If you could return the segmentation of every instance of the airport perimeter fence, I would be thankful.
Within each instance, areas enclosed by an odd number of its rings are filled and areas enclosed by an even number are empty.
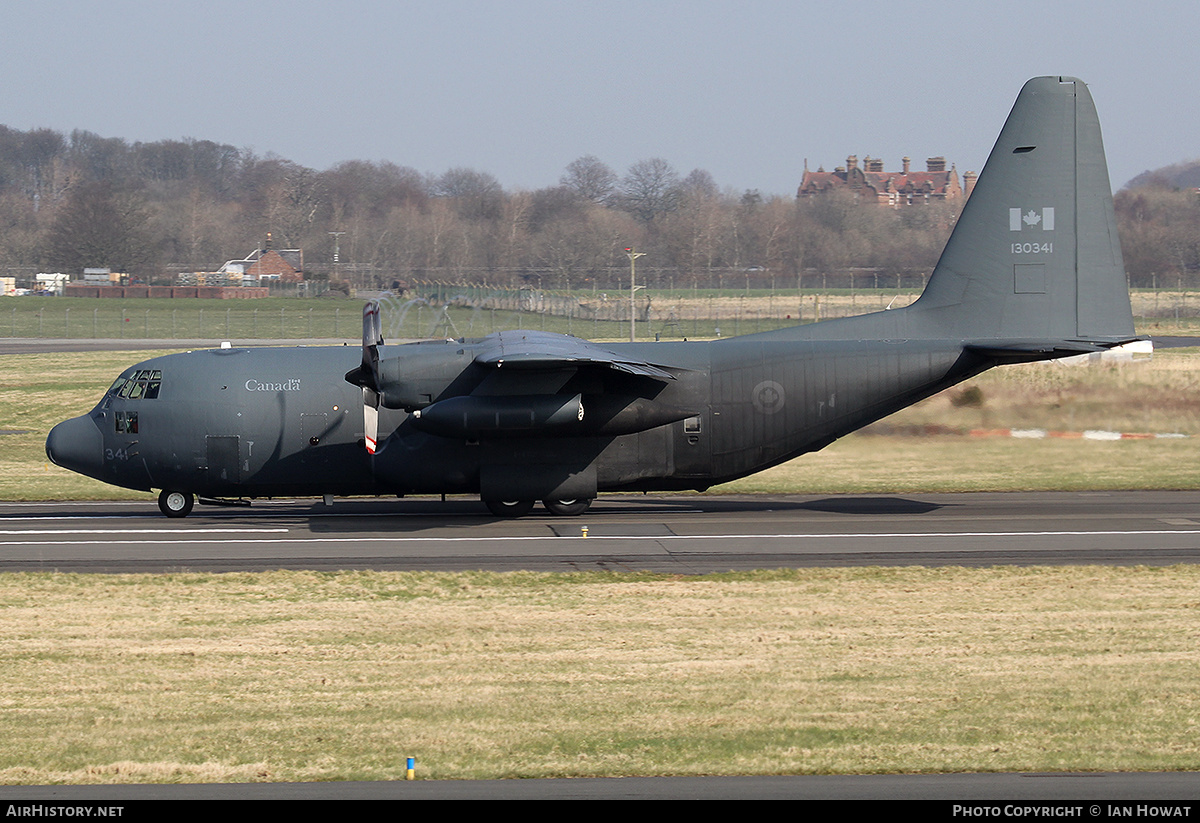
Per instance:
[[[402,293],[361,291],[353,298],[306,301],[287,299],[244,301],[30,297],[0,299],[0,336],[21,338],[181,339],[196,340],[283,339],[353,339],[361,335],[361,310],[366,299],[380,299],[385,339],[407,339],[481,337],[500,330],[529,329],[569,334],[590,339],[629,339],[632,312],[638,340],[726,337],[906,305],[917,295],[867,291],[790,294],[765,288],[734,292],[720,289],[639,290],[631,303],[629,292],[594,290],[568,292],[413,280]]]
[[[360,291],[355,297],[312,300],[282,298],[248,301],[34,297],[0,297],[0,336],[19,338],[175,339],[188,340],[319,339],[352,340],[361,336],[361,310],[366,298],[380,299],[385,340],[478,337],[500,330],[529,329],[563,333],[596,340],[629,340],[632,312],[638,340],[707,339],[745,334],[906,306],[916,299],[920,291],[875,288],[804,291],[776,289],[640,289],[631,301],[628,289],[546,290],[436,281],[411,281],[402,293]],[[1131,296],[1139,328],[1185,333],[1200,329],[1200,289],[1136,289]]]

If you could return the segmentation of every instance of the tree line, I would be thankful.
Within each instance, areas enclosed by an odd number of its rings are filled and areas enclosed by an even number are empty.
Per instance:
[[[736,287],[843,285],[858,272],[857,286],[890,285],[931,271],[962,204],[936,202],[897,210],[862,205],[846,192],[807,199],[722,187],[703,169],[683,174],[662,158],[645,159],[619,173],[595,156],[582,156],[563,169],[558,185],[534,190],[506,190],[491,173],[465,167],[430,175],[389,162],[347,161],[320,172],[277,156],[197,139],[131,143],[78,130],[66,135],[46,128],[22,132],[0,125],[0,268],[76,272],[87,266],[105,266],[155,282],[170,282],[179,271],[209,271],[262,245],[269,233],[276,248],[303,248],[309,277],[328,278],[341,286],[385,287],[410,279],[441,279],[547,288],[612,287],[628,274],[627,247],[646,254],[637,265],[652,285]],[[1193,282],[1200,267],[1200,202],[1194,192],[1155,181],[1117,195],[1118,218],[1132,284]]]

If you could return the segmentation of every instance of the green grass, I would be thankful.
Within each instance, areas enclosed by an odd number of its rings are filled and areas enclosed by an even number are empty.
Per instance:
[[[0,575],[0,783],[399,780],[411,755],[422,778],[1081,770],[1197,770],[1200,660],[1195,631],[1200,567],[1169,568],[819,569],[681,578],[660,575],[304,572],[212,575]]]
[[[360,336],[362,300],[327,295],[316,299],[277,297],[254,300],[73,298],[55,297],[0,297],[0,336],[30,338],[179,339],[352,339]],[[385,301],[384,332],[387,338],[476,337],[506,329],[531,329],[572,334],[585,338],[622,340],[628,337],[628,293],[616,290],[560,292],[427,284],[406,296]],[[820,292],[783,289],[674,289],[639,291],[639,339],[711,338],[766,331],[816,319],[829,319],[906,305],[918,296],[912,289],[825,289]],[[1132,294],[1140,334],[1190,334],[1200,327],[1200,293],[1135,290]],[[650,322],[643,318],[647,299],[652,307]]]
[[[0,337],[30,338],[173,339],[230,340],[255,339],[354,339],[361,336],[362,300],[342,298],[299,299],[293,298],[267,298],[256,300],[151,299],[124,300],[89,298],[0,297]],[[389,300],[384,312],[384,332],[387,339],[454,337],[479,337],[506,329],[536,329],[591,338],[627,339],[629,326],[624,303],[608,307],[609,313],[598,316],[580,309],[573,317],[534,312],[518,306],[515,299],[491,308],[432,305],[418,298]],[[716,336],[715,326],[727,327],[723,334],[771,329],[790,324],[783,320],[758,317],[743,320],[695,321],[689,316],[687,322],[662,318],[648,327],[639,321],[641,339],[652,339],[655,331],[670,339],[692,335]]]
[[[0,297],[0,336],[42,338],[158,339],[279,339],[360,337],[362,301],[334,298],[303,300],[292,298],[269,298],[254,300],[160,299],[121,299],[42,297]]]

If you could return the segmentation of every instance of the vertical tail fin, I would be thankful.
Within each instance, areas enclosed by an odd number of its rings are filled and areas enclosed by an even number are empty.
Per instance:
[[[1115,341],[1135,336],[1098,117],[1088,89],[1081,80],[1065,77],[1039,77],[1028,81],[1020,93],[922,297],[912,306],[914,320],[927,331],[938,330],[939,336],[984,339]]]

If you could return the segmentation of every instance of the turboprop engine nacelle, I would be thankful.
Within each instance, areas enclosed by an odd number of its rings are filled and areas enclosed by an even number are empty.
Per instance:
[[[440,401],[412,413],[412,424],[419,430],[440,436],[476,438],[481,435],[496,434],[513,435],[545,433],[581,426],[585,416],[581,394],[570,396],[545,395],[541,396],[505,396],[497,397],[457,396]]]
[[[694,416],[696,412],[636,397],[588,396],[568,395],[495,396],[458,396],[439,401],[413,413],[411,419],[414,427],[427,433],[448,437],[474,439],[491,436],[553,435],[566,436],[615,435],[636,433]]]

